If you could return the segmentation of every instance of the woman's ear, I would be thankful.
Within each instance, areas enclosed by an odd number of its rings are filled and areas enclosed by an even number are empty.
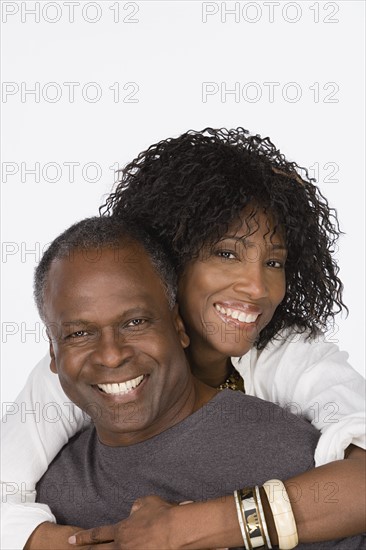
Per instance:
[[[173,316],[173,322],[177,332],[180,341],[182,346],[184,349],[188,347],[190,343],[190,340],[188,335],[186,332],[183,320],[182,319],[179,312],[179,308],[178,304],[175,304],[175,305],[172,312]]]

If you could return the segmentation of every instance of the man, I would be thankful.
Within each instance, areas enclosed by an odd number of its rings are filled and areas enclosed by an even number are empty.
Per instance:
[[[91,416],[95,426],[74,437],[56,458],[38,485],[38,501],[50,505],[60,525],[42,524],[29,539],[25,549],[66,548],[68,537],[81,529],[106,524],[121,526],[136,498],[154,495],[175,502],[187,500],[202,501],[228,495],[227,502],[216,500],[217,519],[224,518],[232,534],[232,546],[240,546],[240,533],[232,495],[234,490],[262,483],[273,477],[285,479],[311,467],[318,434],[309,424],[269,403],[231,390],[219,392],[192,377],[184,351],[190,343],[175,303],[175,279],[173,270],[161,251],[149,238],[111,218],[91,218],[74,225],[54,241],[43,257],[36,271],[35,294],[40,314],[46,324],[50,340],[51,370],[58,375],[64,391],[72,401]],[[119,548],[117,527],[102,548]],[[210,516],[205,530],[209,533],[216,518]],[[208,539],[204,541],[218,545],[222,541]],[[336,548],[359,548],[353,544]],[[200,512],[200,504],[192,504]]]

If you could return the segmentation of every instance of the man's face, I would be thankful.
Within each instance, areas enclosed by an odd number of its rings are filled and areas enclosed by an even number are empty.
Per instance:
[[[182,407],[184,390],[191,382],[191,375],[182,349],[189,344],[176,308],[170,309],[161,281],[151,264],[149,257],[140,245],[130,241],[117,249],[104,248],[100,250],[73,250],[72,256],[54,261],[49,272],[45,296],[45,311],[51,342],[51,370],[58,373],[62,387],[69,398],[93,418],[101,442],[111,446],[132,444],[162,432],[173,424]]]

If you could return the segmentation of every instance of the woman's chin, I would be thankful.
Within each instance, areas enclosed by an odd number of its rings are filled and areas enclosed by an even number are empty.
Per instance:
[[[225,355],[228,357],[240,357],[244,355],[250,351],[254,346],[256,339],[251,340],[247,340],[238,342],[228,340],[224,342],[217,342],[213,344],[215,348],[221,355]]]

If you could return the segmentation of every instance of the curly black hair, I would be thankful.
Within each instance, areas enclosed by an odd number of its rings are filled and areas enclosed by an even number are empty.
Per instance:
[[[191,130],[176,138],[167,139],[151,146],[120,171],[121,177],[116,188],[99,211],[105,215],[115,215],[133,219],[160,241],[172,258],[179,272],[192,257],[203,247],[216,242],[225,235],[230,224],[239,219],[243,209],[249,205],[264,209],[272,215],[284,232],[288,254],[285,267],[286,277],[286,294],[269,324],[262,330],[256,345],[261,350],[282,328],[291,327],[297,332],[309,331],[309,337],[314,337],[329,327],[329,323],[342,308],[347,309],[342,300],[343,285],[338,277],[338,266],[332,255],[335,243],[340,233],[336,212],[328,203],[305,169],[286,159],[269,139],[254,135],[240,127],[228,130],[207,128],[199,132]]]

